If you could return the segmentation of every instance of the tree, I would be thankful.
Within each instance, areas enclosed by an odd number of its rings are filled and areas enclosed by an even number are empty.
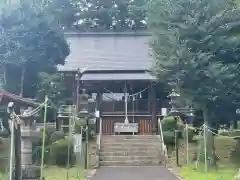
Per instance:
[[[240,77],[238,72],[240,39],[239,38],[239,31],[240,19],[238,15],[240,11],[239,7],[234,5],[233,1],[229,1],[221,0],[217,1],[213,0],[156,0],[151,2],[149,9],[149,16],[148,16],[150,28],[153,33],[153,40],[152,47],[155,60],[154,70],[159,79],[167,82],[171,87],[175,88],[186,97],[191,100],[194,105],[200,107],[203,112],[205,125],[212,126],[212,112],[216,110],[216,104],[237,102],[239,98],[238,94]],[[213,151],[213,141],[209,141],[209,152]],[[209,153],[208,156],[214,161],[212,154]]]
[[[44,12],[45,10],[47,14],[50,14],[54,21],[58,23],[62,28],[63,26],[65,30],[73,29],[73,25],[79,20],[78,14],[80,10],[79,3],[80,0],[47,0],[49,1],[45,1],[44,8]],[[39,1],[36,2],[39,3]]]
[[[45,97],[45,95],[48,95],[48,98],[54,103],[56,107],[59,107],[59,105],[66,103],[62,101],[64,101],[66,97],[70,97],[69,96],[65,83],[64,85],[64,75],[60,73],[58,73],[50,74],[45,72],[41,72],[40,74],[39,72],[39,77],[38,90],[36,98],[39,100],[43,101]]]
[[[45,11],[52,16],[53,20],[58,22],[63,28],[67,30],[96,31],[120,31],[139,30],[146,29],[147,25],[146,10],[146,4],[147,0],[116,0],[112,1],[108,0],[47,0],[43,1],[33,1],[36,3]]]
[[[0,53],[1,57],[0,64],[4,67],[6,75],[6,84],[5,88],[10,92],[20,94],[20,95],[33,97],[36,93],[37,85],[39,79],[37,74],[40,72],[47,72],[52,73],[56,71],[56,65],[60,64],[64,64],[65,60],[69,53],[69,47],[59,26],[52,21],[50,15],[43,11],[33,4],[23,4],[18,6],[10,7],[5,8],[0,19],[0,36],[1,40],[0,45]]]
[[[77,28],[82,30],[89,31],[122,31],[131,29],[137,30],[146,28],[146,7],[145,9],[146,1],[144,0],[133,0],[135,1],[127,0],[113,0],[115,1],[107,0],[80,0],[79,22],[77,25]]]

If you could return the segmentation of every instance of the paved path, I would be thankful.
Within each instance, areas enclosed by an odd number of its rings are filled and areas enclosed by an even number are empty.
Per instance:
[[[97,169],[95,176],[93,176],[91,180],[178,180],[175,176],[166,169],[163,167],[102,167],[99,169]]]

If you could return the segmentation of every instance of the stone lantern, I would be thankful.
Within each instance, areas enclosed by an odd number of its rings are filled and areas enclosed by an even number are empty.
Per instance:
[[[40,167],[33,165],[32,158],[32,145],[33,143],[41,138],[41,131],[36,131],[35,124],[35,119],[38,117],[29,115],[27,113],[23,113],[23,115],[19,117],[23,122],[21,125],[21,156],[22,176],[22,180],[26,180],[28,179],[35,180],[39,180],[40,178]]]
[[[83,89],[81,94],[79,96],[79,101],[80,99],[79,104],[79,108],[78,117],[82,118],[87,117],[89,113],[88,110],[89,103],[88,100],[88,94],[87,94],[85,89]]]
[[[179,105],[180,100],[179,97],[180,99],[180,94],[178,93],[173,89],[171,93],[168,97],[170,97],[171,110],[170,111],[168,114],[168,115],[178,117],[182,117],[180,118],[184,119],[185,123],[190,124],[192,124],[194,120],[194,112],[193,108],[188,106],[189,107],[184,106],[186,107],[180,107],[179,109],[179,106],[183,106],[184,105]]]
[[[171,114],[173,116],[178,116],[179,112],[180,113],[177,109],[177,105],[179,101],[180,94],[178,93],[173,89],[172,92],[167,96],[170,97],[171,110],[170,110],[169,114]]]

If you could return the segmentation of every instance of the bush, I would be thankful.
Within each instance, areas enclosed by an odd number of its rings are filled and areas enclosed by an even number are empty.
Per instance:
[[[41,163],[39,162],[41,162],[42,146],[43,137],[43,133],[41,133],[41,137],[35,142],[33,142],[32,151],[33,149],[33,162]],[[49,145],[51,142],[50,143],[50,138],[53,132],[54,133],[56,131],[55,128],[49,127],[50,128],[46,128],[45,133],[46,131],[45,136],[45,147]],[[45,160],[46,160],[48,156],[48,152],[46,150],[45,152]],[[43,128],[42,127],[41,132],[43,132]]]
[[[190,126],[188,126],[188,133],[187,131],[188,135],[188,142],[193,142],[194,141],[194,137],[196,134],[196,129],[194,127]],[[185,127],[182,132],[182,136],[185,140],[186,138],[186,127]]]
[[[162,121],[162,127],[163,131],[172,131],[176,129],[177,129],[177,120],[172,116],[166,116],[168,117],[164,117],[164,119]]]
[[[5,129],[2,131],[0,131],[0,137],[5,138],[9,137],[10,136],[9,132]]]
[[[53,133],[52,134],[50,138],[50,142],[55,142],[59,140],[64,139],[65,135],[64,132],[60,131],[57,131]]]
[[[70,165],[74,165],[75,163],[75,158],[76,160],[73,150],[73,146],[72,139],[65,138],[67,139],[62,139],[55,142],[50,146],[50,150],[49,159],[51,164],[55,164],[59,166],[66,166],[68,163],[68,146],[70,151],[69,156],[69,163]]]
[[[56,133],[56,128],[52,127],[47,127],[46,130],[46,135],[47,133],[48,137],[52,137],[51,136],[55,131]]]
[[[75,123],[75,128],[74,126],[75,130],[74,128],[75,133],[81,133],[81,127],[86,127],[86,119],[82,118],[83,119],[76,120]]]
[[[84,141],[86,138],[86,132],[85,130],[86,126],[86,122],[87,120],[83,118],[78,120],[75,122],[75,126],[74,129],[75,133],[81,133],[81,126],[82,128],[82,135]],[[89,140],[94,139],[96,132],[95,134],[96,130],[95,129],[96,125],[94,124],[89,124],[88,127],[89,128],[88,131],[88,136]]]
[[[173,131],[163,131],[163,138],[166,145],[174,145],[175,143],[175,132]]]
[[[224,136],[231,136],[231,131],[221,131],[220,130],[219,135]]]
[[[234,130],[231,132],[231,136],[234,137],[240,137],[240,130],[239,129],[235,129],[237,130]]]

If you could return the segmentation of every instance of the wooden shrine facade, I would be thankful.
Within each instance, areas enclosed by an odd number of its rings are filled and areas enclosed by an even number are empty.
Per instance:
[[[161,115],[161,108],[166,107],[164,101],[162,97],[157,97],[156,89],[162,88],[156,81],[154,77],[150,79],[133,79],[129,78],[136,72],[131,73],[122,71],[119,75],[119,79],[112,79],[115,73],[116,72],[108,72],[108,79],[104,79],[100,80],[101,73],[98,74],[98,78],[96,81],[95,76],[96,78],[95,72],[91,71],[87,71],[81,75],[81,78],[77,79],[75,78],[77,73],[67,76],[68,82],[72,82],[72,88],[73,92],[72,96],[73,104],[76,105],[78,104],[78,109],[81,109],[79,95],[82,89],[86,89],[88,93],[92,100],[89,104],[89,112],[93,112],[97,109],[100,113],[100,117],[96,119],[97,131],[99,130],[99,126],[100,118],[102,119],[102,130],[103,134],[110,135],[115,134],[114,129],[114,124],[117,122],[123,123],[125,120],[126,114],[125,110],[124,89],[125,84],[127,84],[127,90],[129,95],[138,94],[138,96],[129,98],[127,108],[127,116],[129,123],[138,123],[139,127],[138,134],[145,135],[155,133],[157,129],[157,120]],[[127,78],[121,79],[121,74],[125,74],[129,73],[128,80]],[[90,77],[88,76],[92,75],[92,79],[86,79],[86,76]],[[146,73],[150,73],[148,72],[142,72],[139,74]],[[118,93],[118,97],[114,96]]]
[[[103,134],[114,134],[114,124],[117,122],[121,123],[126,122],[126,116],[129,123],[137,123],[139,128],[138,131],[139,134],[151,134],[156,132],[157,124],[157,119],[161,112],[164,102],[165,97],[157,95],[156,91],[162,91],[160,84],[156,83],[156,78],[152,75],[150,71],[152,63],[149,54],[149,46],[148,48],[149,35],[145,33],[138,34],[136,33],[102,33],[98,34],[92,33],[87,33],[83,34],[67,34],[66,37],[70,44],[71,53],[67,59],[65,65],[59,67],[59,71],[65,73],[65,80],[68,84],[69,89],[72,89],[72,94],[73,104],[79,108],[79,94],[82,89],[86,89],[93,101],[89,107],[93,111],[97,110],[101,116],[96,120],[97,132],[99,129],[100,117],[102,120],[102,129]],[[126,92],[128,99],[126,109],[125,94]]]

